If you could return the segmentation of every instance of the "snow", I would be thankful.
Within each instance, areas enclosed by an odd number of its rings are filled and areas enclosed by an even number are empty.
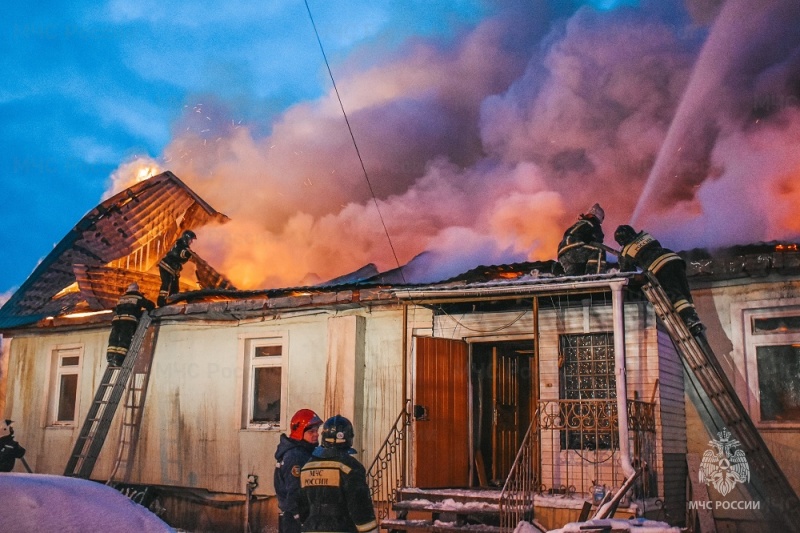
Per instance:
[[[676,527],[672,527],[663,522],[649,520],[642,518],[630,519],[632,520],[614,519],[601,519],[570,523],[559,529],[553,530],[547,533],[586,533],[586,529],[582,529],[588,526],[603,527],[611,527],[611,531],[614,533],[628,532],[633,533],[680,533],[680,528]]]
[[[116,533],[163,533],[176,531],[147,509],[135,503],[111,487],[83,479],[51,475],[12,473],[0,473],[0,530],[17,533],[82,533],[100,531],[112,531]]]

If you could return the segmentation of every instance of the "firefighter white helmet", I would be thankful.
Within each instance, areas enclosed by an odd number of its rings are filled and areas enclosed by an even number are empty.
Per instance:
[[[11,426],[13,421],[6,418],[0,426],[0,437],[4,437],[8,435],[13,435],[13,430]]]
[[[596,202],[584,215],[586,217],[593,216],[602,224],[604,220],[604,211],[602,207]]]

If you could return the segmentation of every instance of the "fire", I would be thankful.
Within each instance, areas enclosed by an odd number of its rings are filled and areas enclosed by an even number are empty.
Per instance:
[[[789,244],[785,244],[781,243],[781,244],[776,245],[775,250],[777,252],[797,252],[798,250],[798,244],[794,243]]]
[[[146,180],[161,172],[158,166],[151,164],[143,164],[135,173],[134,183],[138,183]]]
[[[116,170],[112,174],[110,178],[110,186],[103,196],[103,199],[108,198],[121,191],[135,184],[146,180],[162,172],[163,170],[156,161],[148,157],[136,157],[136,158],[122,165]]]

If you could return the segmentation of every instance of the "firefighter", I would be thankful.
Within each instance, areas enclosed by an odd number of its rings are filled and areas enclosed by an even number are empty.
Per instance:
[[[179,279],[182,266],[192,257],[193,253],[190,248],[191,243],[196,239],[196,234],[190,230],[186,230],[162,259],[158,264],[161,280],[161,285],[157,301],[159,307],[166,305],[166,298],[179,292]]]
[[[598,273],[605,269],[605,251],[592,243],[603,244],[604,236],[601,225],[604,219],[604,211],[600,205],[596,203],[585,213],[580,215],[577,222],[567,229],[558,247],[558,260],[566,275],[571,276]]]
[[[144,309],[152,311],[156,306],[140,292],[138,284],[134,282],[129,285],[126,291],[118,301],[114,309],[107,351],[107,359],[109,366],[119,367],[123,364]]]
[[[290,422],[290,433],[281,435],[279,444],[275,453],[276,465],[274,476],[274,485],[280,511],[279,518],[279,533],[300,533],[300,505],[299,498],[301,497],[300,474],[301,469],[310,458],[312,453],[318,444],[319,428],[323,422],[314,411],[307,409],[301,409],[295,413]]]
[[[0,428],[0,472],[11,472],[14,468],[16,459],[22,459],[26,450],[15,441],[14,436],[14,430],[11,425],[14,421],[6,419]]]
[[[354,433],[352,424],[348,419],[340,415],[335,415],[324,423],[321,433],[321,446],[314,449],[311,460],[301,469],[301,480],[302,492],[306,499],[300,499],[304,506],[301,513],[303,521],[302,532],[359,533],[378,533],[378,528],[364,466],[350,455],[357,453],[352,447]]]
[[[666,293],[676,311],[694,336],[700,335],[705,329],[696,312],[686,276],[686,266],[684,260],[671,250],[662,247],[660,243],[649,234],[643,231],[637,233],[630,225],[621,225],[616,229],[614,237],[616,241],[622,248],[619,257],[619,263],[621,271],[631,271],[638,267],[653,274]]]

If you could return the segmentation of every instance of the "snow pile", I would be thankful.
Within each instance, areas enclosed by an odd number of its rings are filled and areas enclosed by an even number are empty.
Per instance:
[[[137,504],[110,487],[83,479],[49,475],[33,474],[1,473],[0,479],[0,528],[4,531],[19,533],[34,533],[54,531],[65,533],[81,533],[97,531],[112,531],[116,533],[162,533],[175,531],[147,509]]]
[[[551,531],[547,533],[585,533],[588,528],[591,531],[592,526],[599,530],[610,527],[613,533],[679,533],[680,529],[676,527],[672,527],[663,522],[649,520],[642,518],[630,519],[632,520],[614,519],[603,519],[591,520],[584,522],[575,522],[567,524],[562,528]]]

